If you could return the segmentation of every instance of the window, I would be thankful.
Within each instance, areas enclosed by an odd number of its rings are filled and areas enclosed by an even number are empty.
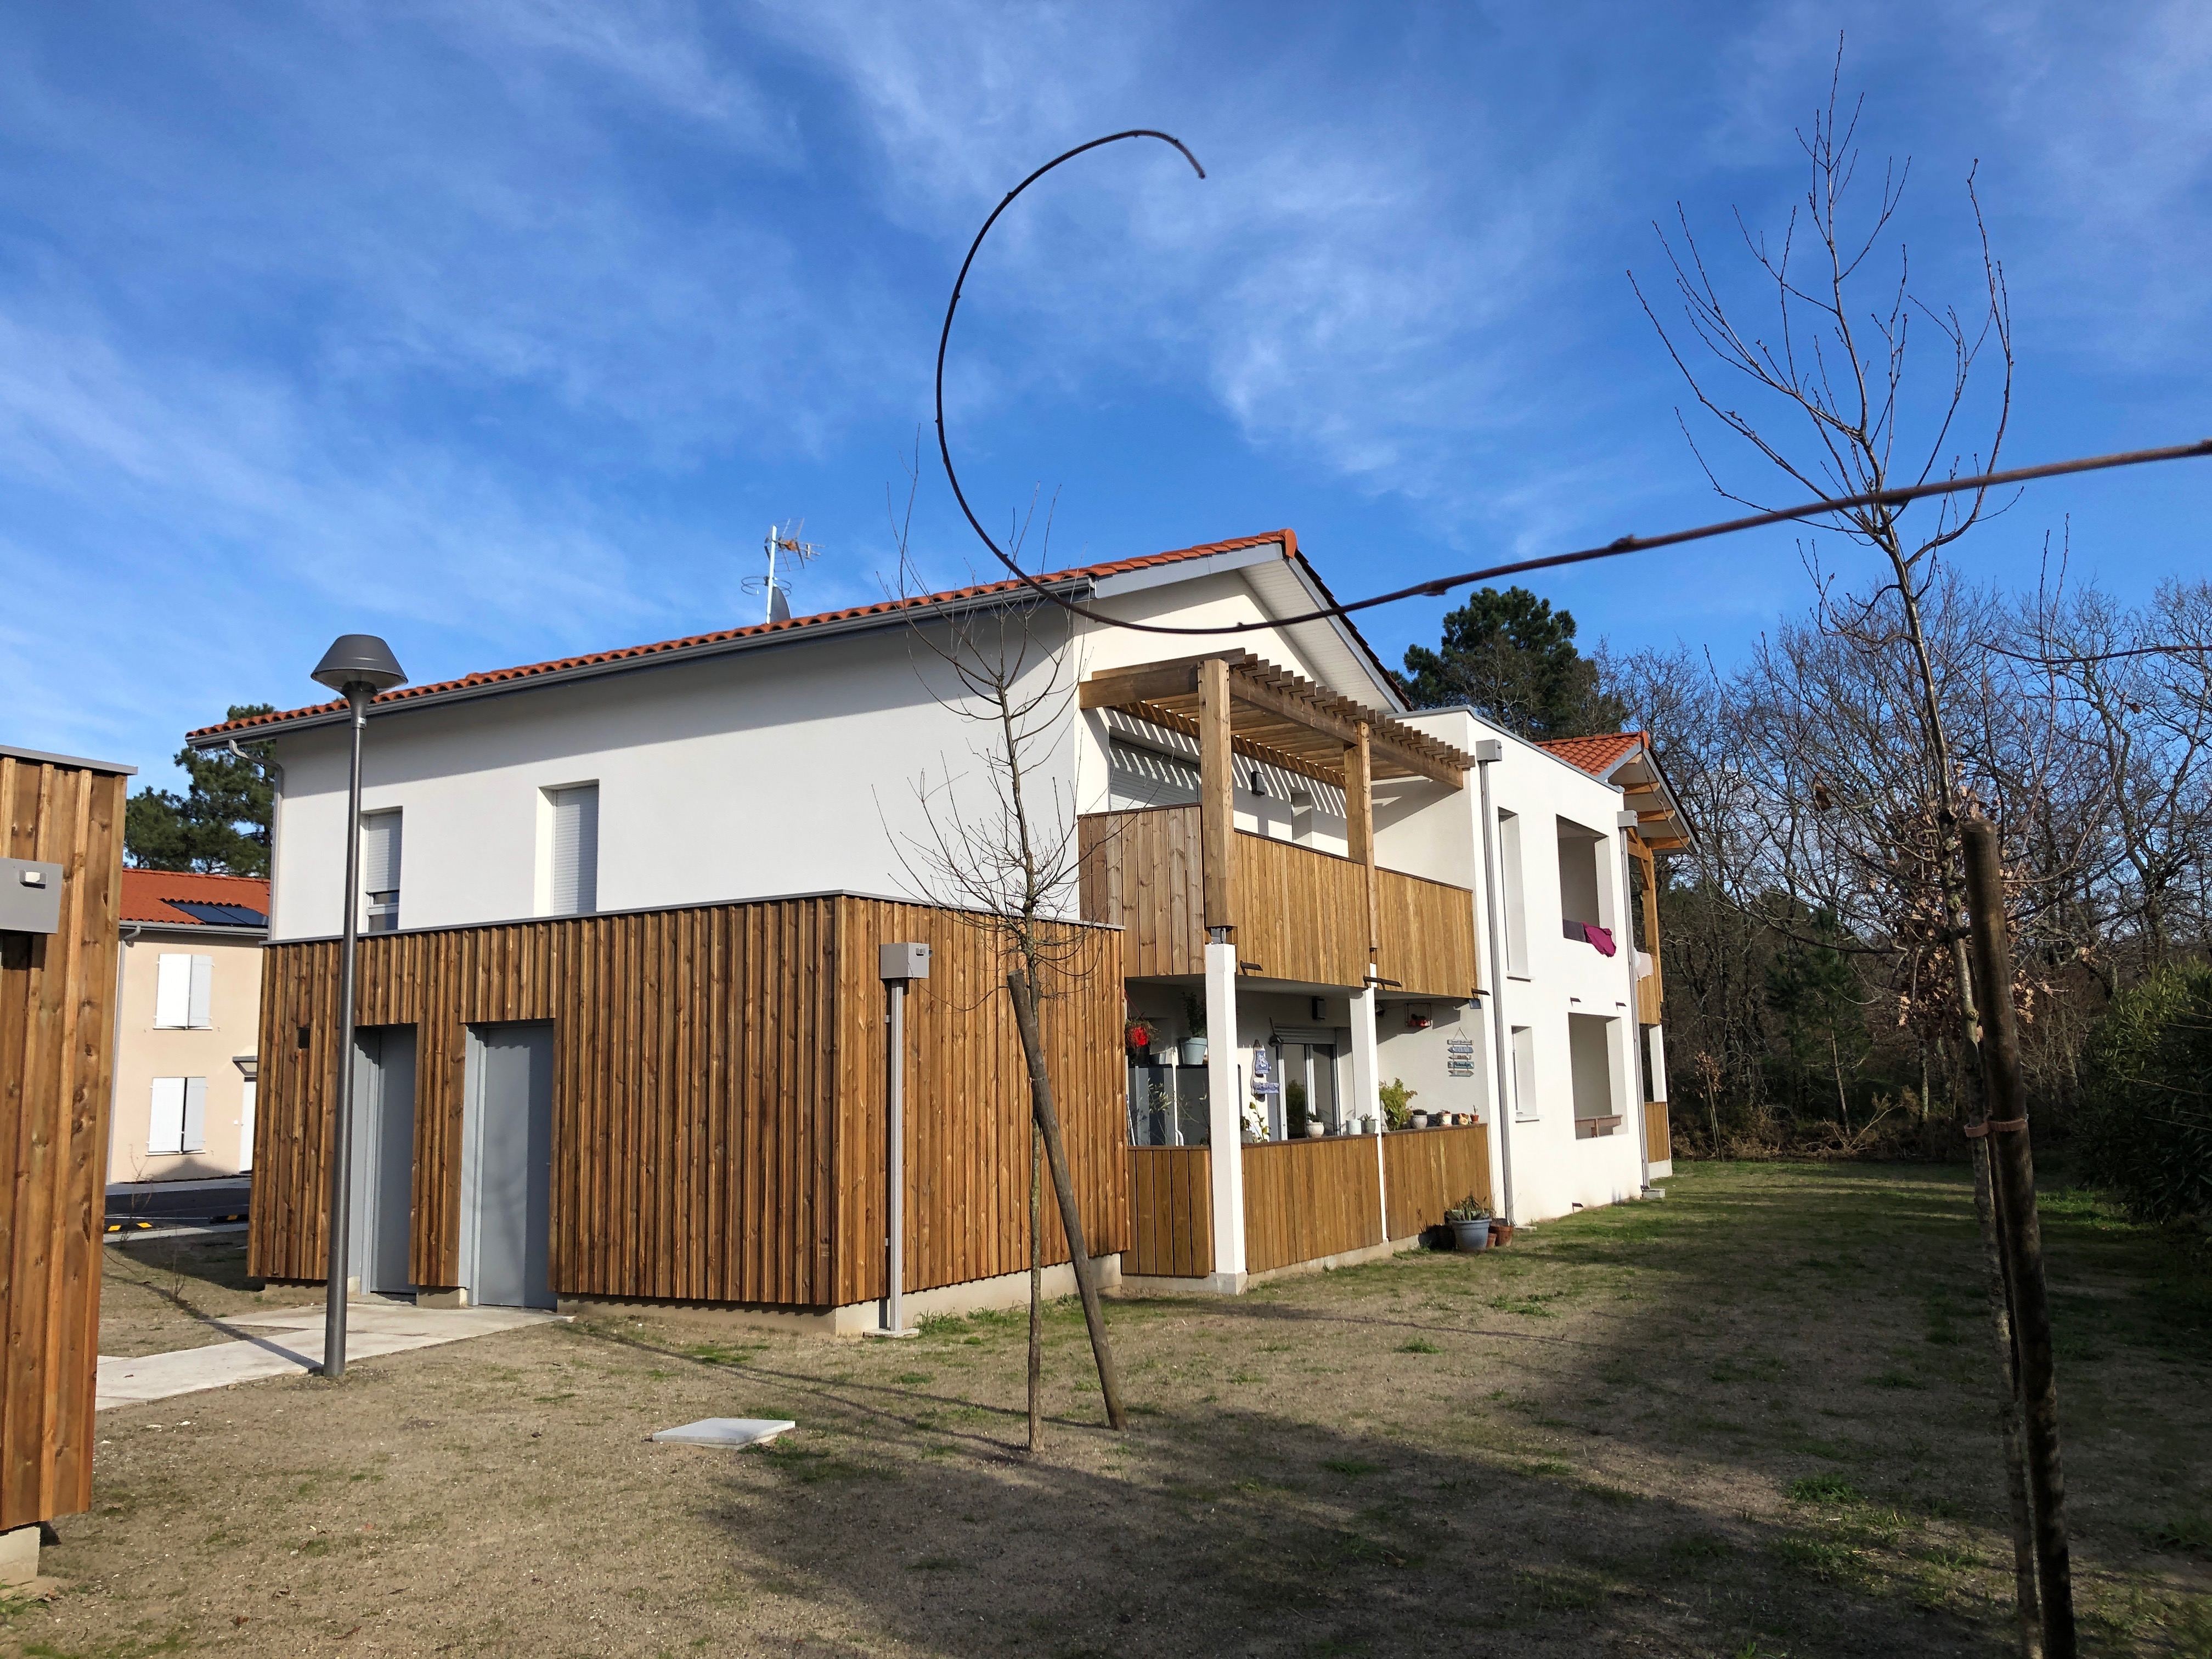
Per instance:
[[[1198,766],[1182,758],[1115,739],[1111,742],[1109,755],[1109,810],[1133,810],[1158,806],[1191,805],[1199,801],[1200,779]]]
[[[1513,1091],[1513,1115],[1516,1121],[1539,1121],[1540,1114],[1535,1081],[1533,1028],[1517,1025],[1510,1030]]]
[[[179,1155],[204,1152],[205,1078],[172,1077],[153,1079],[148,1146],[149,1155]]]
[[[1589,1138],[1613,1133],[1622,1121],[1615,1100],[1613,1080],[1612,1047],[1616,1021],[1609,1018],[1571,1013],[1568,1017],[1570,1054],[1577,1137]]]
[[[1519,815],[1501,810],[1498,819],[1506,944],[1506,969],[1509,975],[1525,979],[1529,976],[1524,883]]]
[[[239,1166],[240,1173],[249,1171],[252,1167],[257,1093],[257,1081],[252,1078],[243,1081],[240,1121],[240,1143]]]
[[[362,823],[362,889],[366,902],[363,927],[371,933],[397,931],[398,923],[402,841],[402,811],[393,809],[363,814]]]
[[[549,914],[559,915],[590,915],[597,910],[599,787],[595,782],[547,789],[544,793],[550,816]]]
[[[1562,919],[1564,922],[1575,925],[1569,936],[1581,938],[1580,924],[1602,927],[1605,922],[1601,897],[1599,849],[1602,838],[1594,832],[1562,817],[1556,821]]]
[[[210,1028],[212,956],[162,952],[158,959],[154,1024],[155,1029],[207,1029]]]

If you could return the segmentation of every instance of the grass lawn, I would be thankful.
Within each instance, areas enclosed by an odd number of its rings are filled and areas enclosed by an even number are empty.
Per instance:
[[[359,1363],[344,1382],[271,1382],[102,1414],[94,1512],[63,1520],[46,1570],[74,1582],[70,1594],[0,1615],[0,1651],[120,1659],[150,1653],[1350,1655],[1635,1652],[1725,1656],[2006,1652],[2010,1572],[1969,1189],[1960,1172],[1909,1167],[1686,1166],[1664,1199],[1551,1222],[1485,1255],[1425,1255],[1270,1285],[1239,1300],[1120,1302],[1110,1313],[1137,1418],[1125,1437],[1101,1429],[1079,1316],[1056,1306],[1047,1352],[1054,1422],[1042,1460],[1023,1456],[1021,1316],[946,1322],[904,1344],[748,1336],[672,1318],[583,1320]],[[2212,1281],[2082,1196],[2057,1192],[2044,1209],[2057,1313],[2078,1598],[2089,1653],[2212,1653]],[[802,1427],[775,1449],[740,1454],[647,1443],[650,1431],[712,1413],[793,1417]]]

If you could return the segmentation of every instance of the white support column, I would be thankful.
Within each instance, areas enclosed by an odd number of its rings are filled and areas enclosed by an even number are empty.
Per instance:
[[[1239,1071],[1240,1047],[1237,1013],[1237,952],[1233,944],[1213,942],[1206,946],[1205,1003],[1206,1018],[1213,1273],[1214,1288],[1235,1293],[1244,1288],[1246,1263],[1241,1121],[1243,1081]]]
[[[1617,947],[1626,960],[1627,997],[1622,1024],[1626,1030],[1627,1116],[1636,1135],[1638,1167],[1638,1196],[1650,1189],[1651,1176],[1649,1155],[1649,1139],[1640,1062],[1642,1048],[1639,1018],[1639,983],[1635,942],[1634,884],[1629,870],[1633,859],[1628,849],[1628,836],[1638,830],[1640,820],[1636,811],[1622,811],[1617,814],[1615,839],[1620,849],[1616,874],[1619,923]]]
[[[1379,1095],[1380,1085],[1376,988],[1369,985],[1352,994],[1350,999],[1351,1054],[1354,1117],[1373,1119],[1376,1128],[1375,1148],[1378,1174],[1378,1193],[1382,1207],[1379,1223],[1382,1237],[1387,1242],[1387,1194],[1382,1190],[1384,1179],[1382,1135],[1385,1129]]]

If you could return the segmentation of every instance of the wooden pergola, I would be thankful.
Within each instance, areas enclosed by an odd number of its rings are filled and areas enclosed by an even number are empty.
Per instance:
[[[1200,761],[1200,817],[1205,925],[1216,939],[1232,926],[1230,896],[1234,848],[1234,774],[1230,757],[1235,753],[1340,787],[1345,794],[1349,856],[1365,871],[1370,954],[1379,945],[1371,787],[1375,779],[1424,778],[1453,790],[1462,789],[1473,757],[1382,712],[1346,698],[1245,651],[1235,650],[1106,671],[1089,675],[1078,690],[1081,708],[1109,710],[1197,738]]]

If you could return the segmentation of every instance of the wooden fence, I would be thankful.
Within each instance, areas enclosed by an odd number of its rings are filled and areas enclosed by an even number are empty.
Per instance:
[[[1247,1270],[1255,1273],[1382,1243],[1378,1161],[1374,1137],[1351,1136],[1303,1139],[1243,1146]]]
[[[1209,1148],[1204,1147],[1133,1147],[1129,1148],[1132,1218],[1123,1268],[1125,1273],[1184,1278],[1201,1278],[1213,1272]]]
[[[61,866],[59,931],[52,933],[0,933],[0,1522],[5,1531],[90,1506],[99,1306],[118,948],[118,921],[126,776],[118,771],[0,753],[0,855]]]
[[[951,913],[875,899],[832,896],[374,936],[362,940],[356,1018],[362,1025],[414,1025],[418,1048],[410,1272],[423,1288],[451,1287],[459,1278],[460,1157],[469,1025],[547,1019],[556,1025],[551,1279],[558,1293],[816,1307],[864,1302],[884,1293],[885,1041],[877,944],[907,938],[933,945],[933,972],[908,998],[905,1288],[917,1290],[1015,1272],[1027,1265],[1028,1096],[1018,1044],[991,939]],[[337,945],[317,941],[271,946],[264,976],[250,1271],[268,1277],[319,1280],[324,1272],[330,1125],[336,1063]],[[1123,981],[1116,934],[1086,929],[1081,968],[1044,1006],[1043,1038],[1093,1252],[1122,1249],[1129,1215],[1119,1029]],[[1047,1261],[1066,1259],[1055,1206],[1047,1204]]]
[[[1384,1176],[1389,1212],[1388,1230],[1392,1239],[1408,1238],[1442,1221],[1445,1209],[1471,1196],[1492,1203],[1487,1127],[1479,1126],[1399,1131],[1384,1137]]]

